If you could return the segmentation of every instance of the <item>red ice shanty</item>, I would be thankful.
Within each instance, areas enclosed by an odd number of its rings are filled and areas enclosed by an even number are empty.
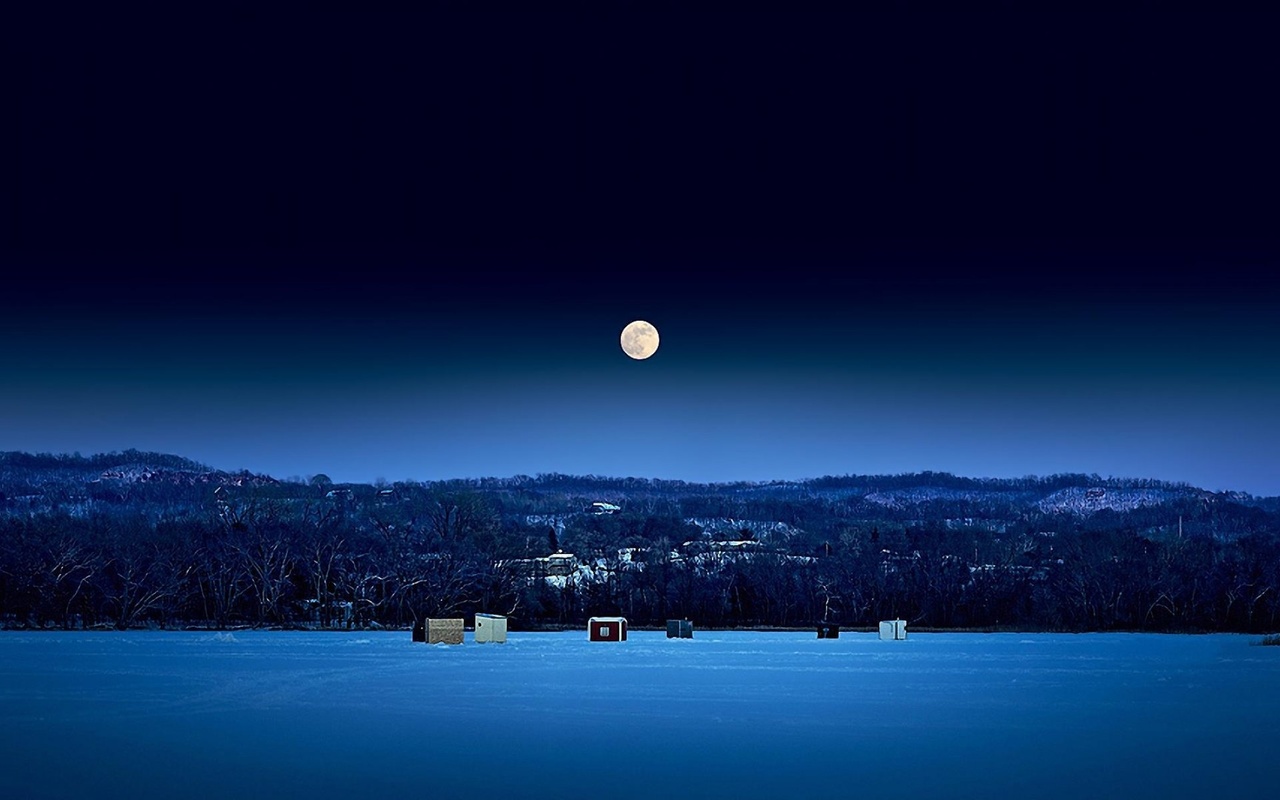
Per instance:
[[[589,641],[627,641],[627,620],[623,617],[590,617],[588,625]]]

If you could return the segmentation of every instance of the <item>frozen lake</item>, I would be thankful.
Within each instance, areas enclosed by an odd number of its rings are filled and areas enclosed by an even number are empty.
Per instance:
[[[1259,636],[968,634],[914,634],[905,642],[881,642],[874,634],[845,632],[837,640],[818,640],[813,633],[698,632],[693,640],[667,640],[663,632],[632,632],[628,643],[589,643],[582,633],[511,633],[506,644],[416,645],[408,633],[254,632],[0,633],[0,798],[347,797],[387,794],[426,798],[709,797],[1152,798],[1275,797],[1280,783],[1280,647],[1251,646]]]

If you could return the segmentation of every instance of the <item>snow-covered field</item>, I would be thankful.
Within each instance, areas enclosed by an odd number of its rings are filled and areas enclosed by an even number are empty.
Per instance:
[[[0,798],[76,797],[207,798],[353,798],[375,796],[438,798],[917,798],[1263,798],[1280,792],[1280,647],[1251,646],[1259,636],[912,634],[906,642],[883,642],[863,632],[820,641],[811,633],[698,632],[693,640],[668,640],[662,632],[632,632],[628,643],[588,643],[584,633],[511,633],[506,644],[425,645],[412,643],[408,633],[172,632],[0,634]]]

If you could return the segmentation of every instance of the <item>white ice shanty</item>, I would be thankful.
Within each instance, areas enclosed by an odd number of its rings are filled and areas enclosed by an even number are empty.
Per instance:
[[[505,616],[480,613],[475,614],[474,637],[475,642],[480,643],[492,642],[505,644],[507,636],[507,620]]]
[[[879,621],[879,640],[905,640],[907,636],[905,620],[897,619],[893,620]]]

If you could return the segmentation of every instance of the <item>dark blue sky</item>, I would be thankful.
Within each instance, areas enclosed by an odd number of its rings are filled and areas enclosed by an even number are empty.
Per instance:
[[[0,168],[0,449],[84,453],[135,448],[177,453],[223,468],[363,481],[568,472],[716,481],[930,470],[985,477],[1076,472],[1182,480],[1208,488],[1280,495],[1277,236],[1280,125],[1270,105],[1276,15],[972,13],[846,14],[680,13],[478,14],[384,9],[370,13],[232,3],[198,12],[145,6],[4,16],[0,90],[6,122]],[[637,317],[658,325],[663,346],[650,361],[632,362],[617,347],[620,328]]]

